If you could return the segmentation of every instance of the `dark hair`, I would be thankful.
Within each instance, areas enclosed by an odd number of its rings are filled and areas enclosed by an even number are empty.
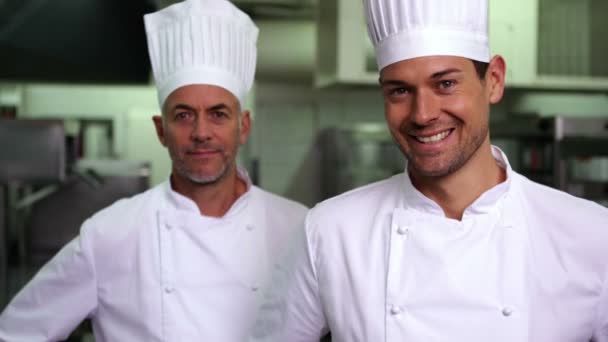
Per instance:
[[[480,80],[484,80],[489,64],[489,63],[472,60],[473,63],[476,71]]]

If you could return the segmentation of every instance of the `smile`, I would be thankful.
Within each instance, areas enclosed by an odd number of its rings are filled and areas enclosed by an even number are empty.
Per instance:
[[[216,150],[193,150],[191,151],[188,152],[194,154],[199,154],[212,153],[219,152]]]
[[[425,144],[429,144],[439,142],[443,140],[450,135],[450,134],[453,130],[454,129],[450,129],[445,131],[444,131],[431,136],[424,136],[426,137],[418,136],[414,136],[415,139],[420,142]]]
[[[187,152],[188,155],[197,156],[208,156],[216,154],[220,152],[219,150],[192,150]]]

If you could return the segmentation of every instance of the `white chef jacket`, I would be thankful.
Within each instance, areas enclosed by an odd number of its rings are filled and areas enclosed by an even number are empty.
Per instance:
[[[34,342],[63,340],[86,316],[91,317],[96,341],[186,341],[242,342],[253,323],[268,281],[269,272],[295,230],[301,228],[306,210],[304,206],[269,193],[251,185],[244,171],[239,169],[239,175],[248,182],[248,189],[222,218],[203,217],[193,201],[173,191],[169,181],[129,199],[119,201],[96,214],[82,225],[80,236],[68,244],[20,292],[0,317],[0,341]]]
[[[494,158],[506,168],[507,180],[486,192],[465,210],[462,221],[446,218],[441,208],[414,187],[406,173],[357,189],[321,203],[309,212],[301,237],[288,263],[275,269],[272,295],[263,306],[249,341],[313,342],[330,329],[333,342],[431,342],[435,341],[482,342],[586,342],[593,338],[598,342],[608,342],[608,210],[596,204],[535,183],[514,172],[502,152],[493,146]]]

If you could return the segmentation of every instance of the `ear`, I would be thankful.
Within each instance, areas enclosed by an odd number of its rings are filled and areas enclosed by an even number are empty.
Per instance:
[[[160,142],[163,146],[166,146],[166,139],[163,124],[163,120],[161,115],[156,115],[152,117],[153,123],[154,123],[157,135]]]
[[[502,99],[504,92],[506,69],[506,63],[502,56],[497,55],[492,58],[489,64],[488,70],[486,76],[487,80],[487,84],[489,88],[489,99],[491,104],[496,104]]]
[[[250,111],[244,111],[241,113],[240,120],[241,120],[240,125],[240,134],[239,141],[242,146],[247,140],[250,133],[251,125]]]

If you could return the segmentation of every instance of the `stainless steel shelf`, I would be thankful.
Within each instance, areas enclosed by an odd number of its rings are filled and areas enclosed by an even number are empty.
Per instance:
[[[517,144],[517,153],[518,159],[514,161],[518,171],[536,181],[582,197],[602,203],[608,202],[608,116],[604,118],[574,118],[565,116],[547,117],[541,117],[530,115],[513,115],[506,120],[491,122],[491,133],[492,139],[507,140],[514,140]],[[592,171],[589,163],[595,165],[606,162],[607,167]],[[607,173],[593,176],[592,172]]]

